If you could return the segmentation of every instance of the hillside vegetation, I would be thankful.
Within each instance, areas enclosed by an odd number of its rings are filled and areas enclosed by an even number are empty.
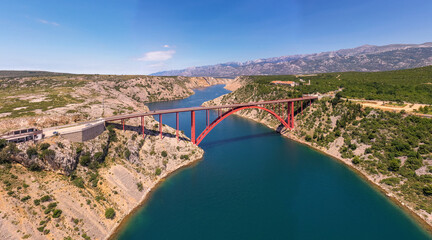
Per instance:
[[[432,104],[432,66],[420,68],[382,72],[366,72],[327,73],[310,76],[280,75],[276,76],[249,76],[250,81],[265,84],[275,80],[290,81],[294,81],[302,85],[294,87],[302,94],[320,93],[324,93],[341,89],[341,97],[371,100],[402,101],[416,103]],[[311,85],[301,84],[300,79],[303,79],[307,84],[310,79]]]

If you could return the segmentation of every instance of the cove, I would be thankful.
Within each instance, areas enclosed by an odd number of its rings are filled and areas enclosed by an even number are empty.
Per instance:
[[[400,209],[344,165],[312,149],[281,136],[277,133],[261,124],[233,115],[226,119],[208,134],[200,145],[205,151],[204,158],[196,164],[182,170],[167,178],[151,195],[145,205],[132,216],[118,235],[118,239],[290,239],[431,239],[430,235]],[[196,90],[196,94],[182,100],[148,104],[151,110],[196,106],[228,92],[222,85]],[[190,114],[183,112],[180,116],[180,128],[190,137]],[[197,135],[205,128],[205,112],[196,112]],[[175,116],[164,115],[163,123],[175,127]],[[211,112],[211,119],[216,118],[216,112]]]

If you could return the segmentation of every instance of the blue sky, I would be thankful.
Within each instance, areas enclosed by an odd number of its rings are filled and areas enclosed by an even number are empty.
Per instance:
[[[209,1],[175,0],[154,1],[140,0],[2,0],[0,4],[0,70],[42,70],[77,73],[121,74],[147,74],[163,70],[180,69],[188,67],[287,55],[320,52],[355,47],[365,44],[382,45],[394,43],[420,43],[432,41],[432,0],[395,0],[391,1],[377,0],[287,0],[283,1],[269,0],[213,0]]]

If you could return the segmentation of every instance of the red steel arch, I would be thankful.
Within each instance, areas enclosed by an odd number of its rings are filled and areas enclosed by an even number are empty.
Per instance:
[[[209,125],[205,128],[203,132],[197,137],[196,141],[196,145],[199,145],[200,143],[209,132],[217,125],[223,120],[232,114],[238,111],[255,108],[256,109],[260,109],[266,111],[277,118],[287,129],[292,129],[292,127],[286,122],[277,114],[271,110],[268,109],[263,107],[257,106],[244,106],[246,107],[241,107],[235,108],[229,111],[228,111],[216,119]]]

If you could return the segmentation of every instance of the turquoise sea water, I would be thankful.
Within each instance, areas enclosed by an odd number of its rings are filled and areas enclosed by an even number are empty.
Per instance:
[[[119,239],[393,239],[432,239],[425,231],[401,210],[345,166],[333,159],[309,148],[287,139],[263,125],[235,116],[231,116],[218,125],[203,141],[200,146],[205,150],[204,158],[199,162],[172,175],[152,193],[147,203],[128,222],[119,235]],[[195,95],[183,100],[150,104],[150,109],[162,109],[195,106],[228,92],[221,86],[215,86],[204,89],[197,90]],[[190,114],[181,114],[180,128],[190,136]],[[197,112],[197,136],[205,126],[205,114]],[[175,115],[163,117],[165,124],[175,127]],[[213,112],[212,119],[217,115]]]

